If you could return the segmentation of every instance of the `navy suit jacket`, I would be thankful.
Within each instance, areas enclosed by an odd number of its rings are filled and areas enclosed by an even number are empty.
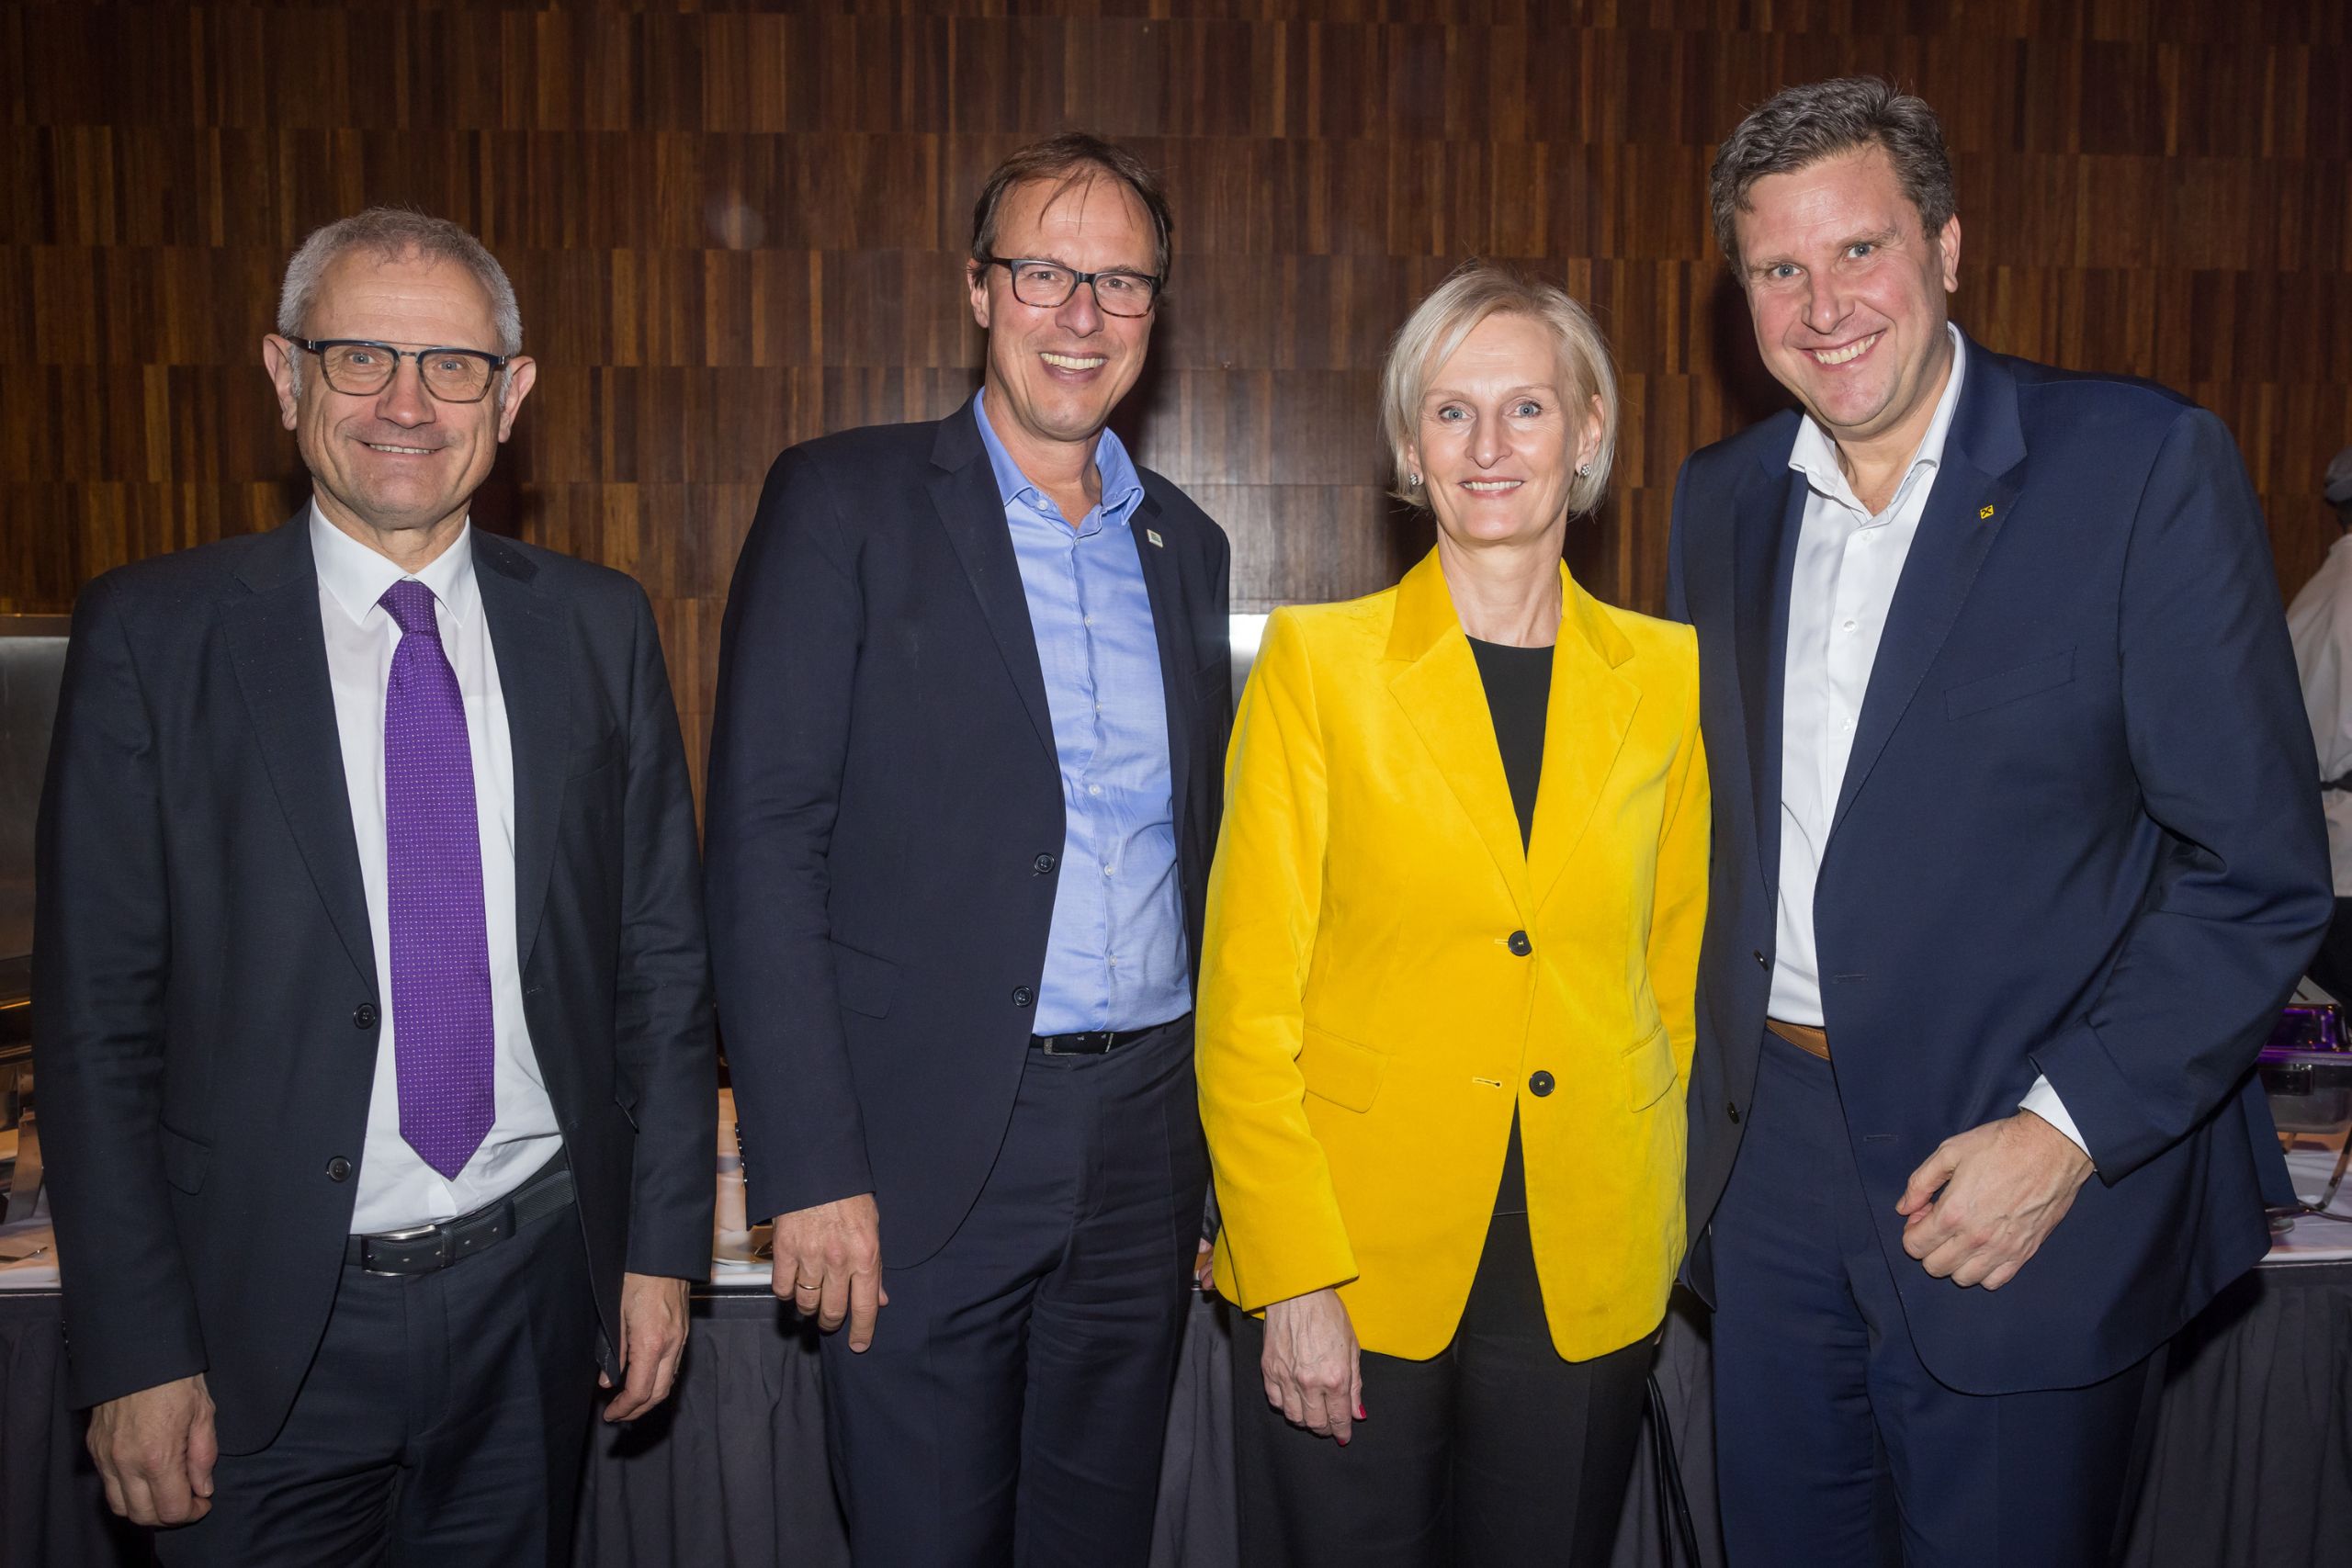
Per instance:
[[[344,771],[306,508],[284,526],[131,564],[91,582],[76,609],[40,816],[35,966],[36,1053],[63,1276],[71,1404],[85,1406],[196,1372],[206,1373],[224,1451],[257,1450],[276,1436],[317,1349],[341,1276],[374,1077],[382,1000]],[[715,1100],[708,985],[685,754],[649,601],[626,575],[475,529],[470,546],[513,738],[518,959],[531,1043],[569,1154],[609,1372],[624,1270],[700,1279],[708,1271]]]
[[[1971,346],[1960,402],[1871,674],[1818,880],[1815,915],[1825,1015],[1852,1148],[1921,1359],[1948,1385],[1979,1393],[2082,1386],[2146,1355],[2267,1250],[2263,1197],[2284,1174],[2251,1067],[2273,1017],[2313,952],[2333,907],[2315,768],[2260,512],[2230,434],[2214,416],[2151,384],[2064,373]],[[1691,1282],[1710,1292],[1706,1227],[1730,1172],[1756,1076],[1774,956],[1783,679],[1791,579],[1807,486],[1787,465],[1800,419],[1792,410],[1690,457],[1677,482],[1668,609],[1699,631],[1704,732],[1714,785],[1713,863],[1689,1107]],[[1911,1173],[1945,1137],[2012,1113],[2038,1074],[2049,1076],[2098,1168],[2038,1254],[1997,1292],[1938,1280],[1903,1252],[1895,1202]]]
[[[944,421],[850,430],[786,450],[774,464],[737,568],[724,622],[707,805],[707,891],[724,1049],[736,1095],[751,1213],[761,1218],[869,1191],[877,1195],[887,1267],[921,1263],[948,1240],[977,1197],[1002,1140],[1028,1050],[1065,836],[1062,782],[1039,657],[1004,510],[969,402]],[[1230,716],[1227,544],[1222,531],[1166,479],[1139,468],[1146,495],[1130,520],[1152,607],[1165,691],[1180,882],[1195,970]]]

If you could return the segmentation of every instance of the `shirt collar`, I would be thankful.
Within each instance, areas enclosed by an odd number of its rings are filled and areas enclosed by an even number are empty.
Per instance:
[[[1101,479],[1101,510],[1105,523],[1121,523],[1143,497],[1143,486],[1129,454],[1116,434],[1106,426],[1098,438],[1094,459]],[[1008,507],[1025,497],[1033,507],[1046,499],[1043,491],[1020,469],[993,430],[985,407],[985,389],[975,392],[972,404],[981,438],[996,479],[1001,502]]]
[[[1839,463],[1834,441],[1809,413],[1803,416],[1789,460],[1789,467],[1805,476],[1814,490],[1867,515],[1867,511],[1855,496]],[[1953,349],[1952,366],[1928,426],[1897,491],[1898,499],[1922,468],[1939,470],[1955,412],[1965,369],[1965,340],[1955,323],[1946,323]],[[1872,523],[1891,516],[1896,508],[1892,502]]]
[[[324,518],[314,501],[311,508],[311,539],[316,571],[321,583],[355,625],[363,625],[393,583],[413,576],[430,590],[453,624],[463,624],[471,616],[478,596],[470,541],[470,519],[461,525],[458,537],[435,559],[414,573],[406,572],[396,563],[342,531]]]

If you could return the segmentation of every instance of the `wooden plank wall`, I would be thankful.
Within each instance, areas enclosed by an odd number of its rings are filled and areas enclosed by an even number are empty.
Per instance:
[[[257,361],[284,258],[311,227],[368,202],[409,202],[472,226],[514,274],[541,378],[479,513],[492,525],[636,572],[655,597],[693,742],[706,728],[726,581],[766,465],[781,446],[835,427],[943,413],[973,386],[979,348],[957,282],[972,194],[992,162],[1032,136],[1075,125],[1119,137],[1167,172],[1178,220],[1175,278],[1146,381],[1121,417],[1146,460],[1189,488],[1234,536],[1238,609],[1365,592],[1391,581],[1428,535],[1383,499],[1373,399],[1382,344],[1419,294],[1469,254],[1524,260],[1594,304],[1624,368],[1630,420],[1615,501],[1571,547],[1577,571],[1607,598],[1657,607],[1672,476],[1686,451],[1776,406],[1704,222],[1703,177],[1716,138],[1781,84],[1863,69],[1889,73],[1939,107],[1956,153],[1966,244],[1959,319],[1995,348],[2168,381],[2231,422],[2265,501],[2286,587],[2310,573],[2335,532],[2316,493],[2324,463],[2352,437],[2352,17],[2343,0],[1144,0],[1049,6],[982,0],[758,7],[683,5],[348,6],[16,3],[0,19],[0,610],[62,610],[89,576],[127,559],[280,521],[305,491]]]

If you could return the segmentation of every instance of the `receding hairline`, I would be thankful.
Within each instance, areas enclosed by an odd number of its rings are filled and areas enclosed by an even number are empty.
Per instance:
[[[290,338],[315,335],[311,321],[330,271],[354,255],[368,256],[380,267],[413,260],[425,263],[453,262],[475,279],[489,305],[490,348],[510,359],[524,352],[522,314],[511,279],[499,261],[476,236],[454,222],[402,207],[370,207],[311,231],[291,254],[282,275],[275,320],[277,333]]]
[[[340,249],[326,260],[319,274],[320,291],[310,302],[313,310],[324,293],[324,285],[343,269],[362,263],[377,270],[418,265],[427,273],[446,268],[453,270],[473,286],[481,301],[486,315],[492,317],[492,329],[494,333],[497,301],[493,290],[473,267],[456,256],[435,253],[419,243],[382,246],[361,243]]]
[[[1034,186],[1050,186],[1035,218],[1040,222],[1059,204],[1074,197],[1082,203],[1099,184],[1112,186],[1125,204],[1148,254],[1140,265],[1147,273],[1158,269],[1158,233],[1155,220],[1147,201],[1119,172],[1092,161],[1083,161],[1061,171],[1027,175],[1012,182],[1002,195],[992,216],[992,241],[1001,243],[1005,207],[1023,191]]]

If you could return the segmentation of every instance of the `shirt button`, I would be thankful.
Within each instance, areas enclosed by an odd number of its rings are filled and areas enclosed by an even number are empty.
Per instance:
[[[1082,617],[1082,624],[1084,626],[1091,627],[1094,625],[1094,618],[1090,615]]]
[[[1011,994],[1012,1002],[1016,1008],[1026,1009],[1031,1007],[1035,1000],[1035,993],[1032,987],[1022,986],[1014,988]]]
[[[1857,623],[1852,619],[1848,619],[1842,623],[1842,630],[1850,631],[1855,629]]]
[[[1506,945],[1514,955],[1524,957],[1532,953],[1532,943],[1524,930],[1512,931],[1507,939]]]
[[[1049,874],[1057,868],[1057,858],[1053,853],[1039,853],[1033,861],[1033,872],[1040,875]]]
[[[379,1010],[371,1003],[363,1003],[354,1010],[351,1019],[354,1028],[364,1031],[373,1029],[379,1021]]]
[[[1090,784],[1088,790],[1089,795],[1092,796],[1100,796],[1102,792],[1102,787],[1098,784]]]
[[[353,1167],[345,1156],[337,1156],[330,1158],[325,1165],[325,1173],[332,1181],[340,1183],[348,1179]]]

